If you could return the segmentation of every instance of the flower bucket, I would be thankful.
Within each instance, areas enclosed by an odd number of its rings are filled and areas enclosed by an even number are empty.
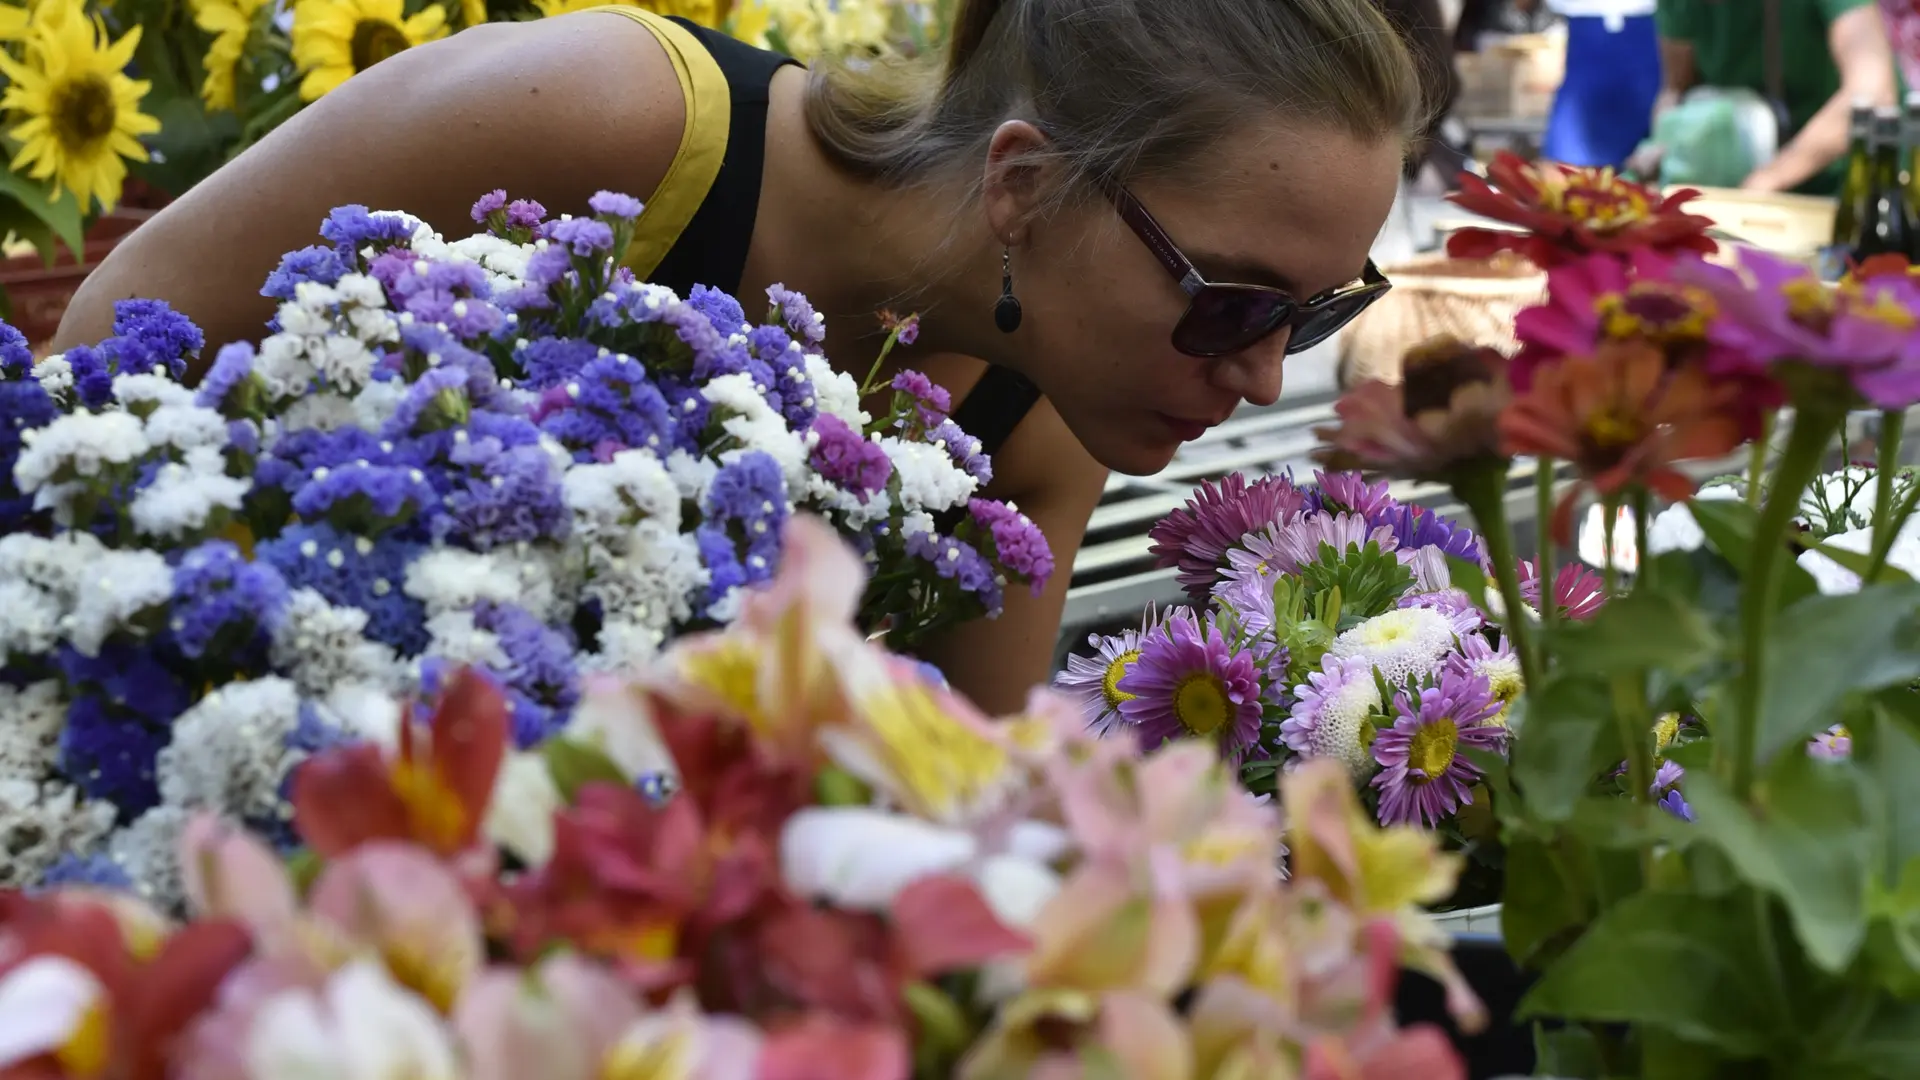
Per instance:
[[[1501,904],[1495,904],[1453,911],[1437,912],[1431,916],[1435,923],[1456,937],[1469,934],[1490,936],[1498,939],[1501,934]]]
[[[0,285],[11,307],[10,322],[36,346],[52,338],[71,300],[83,280],[134,229],[152,215],[154,211],[122,207],[98,219],[87,231],[81,259],[76,261],[70,251],[60,247],[51,265],[32,249],[0,259]]]
[[[1512,330],[1519,311],[1545,300],[1546,275],[1526,259],[1505,254],[1490,259],[1460,259],[1432,255],[1383,269],[1395,287],[1354,321],[1340,336],[1338,377],[1341,387],[1372,379],[1398,383],[1403,355],[1412,347],[1442,334],[1509,352],[1518,347]]]

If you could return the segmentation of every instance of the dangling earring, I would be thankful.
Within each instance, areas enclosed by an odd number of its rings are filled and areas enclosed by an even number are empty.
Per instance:
[[[1020,327],[1022,319],[1022,308],[1020,302],[1013,292],[1010,255],[1010,248],[1003,248],[1003,269],[1002,292],[994,306],[993,314],[996,327],[1003,333],[1012,334]]]

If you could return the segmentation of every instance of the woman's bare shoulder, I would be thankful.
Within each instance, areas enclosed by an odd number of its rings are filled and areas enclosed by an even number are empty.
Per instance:
[[[671,61],[646,28],[611,13],[585,13],[534,22],[484,25],[399,54],[362,73],[312,105],[194,188],[124,241],[76,297],[55,344],[60,347],[104,336],[114,300],[132,296],[164,298],[203,325],[214,342],[252,336],[271,311],[256,291],[281,254],[317,241],[317,227],[331,208],[349,204],[410,211],[443,231],[465,230],[467,209],[478,196],[498,187],[561,211],[579,210],[596,190],[613,188],[646,198],[667,170],[679,144],[686,110]]]

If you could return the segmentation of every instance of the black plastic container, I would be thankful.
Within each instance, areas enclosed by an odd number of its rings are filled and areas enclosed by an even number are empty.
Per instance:
[[[1501,940],[1495,935],[1458,934],[1453,951],[1454,962],[1488,1009],[1489,1023],[1482,1033],[1470,1036],[1461,1033],[1446,1011],[1443,991],[1437,983],[1424,976],[1407,972],[1400,983],[1396,1003],[1401,1025],[1430,1021],[1444,1029],[1465,1060],[1470,1080],[1532,1075],[1536,1062],[1531,1026],[1513,1021],[1513,1012],[1532,982],[1532,976],[1519,970],[1509,957]]]

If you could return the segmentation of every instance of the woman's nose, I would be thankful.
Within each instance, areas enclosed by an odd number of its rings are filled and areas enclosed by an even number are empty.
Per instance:
[[[1224,358],[1215,365],[1210,376],[1210,382],[1219,389],[1232,393],[1257,407],[1269,406],[1277,401],[1281,393],[1283,381],[1283,366],[1291,330],[1284,328],[1272,336],[1237,354]]]

